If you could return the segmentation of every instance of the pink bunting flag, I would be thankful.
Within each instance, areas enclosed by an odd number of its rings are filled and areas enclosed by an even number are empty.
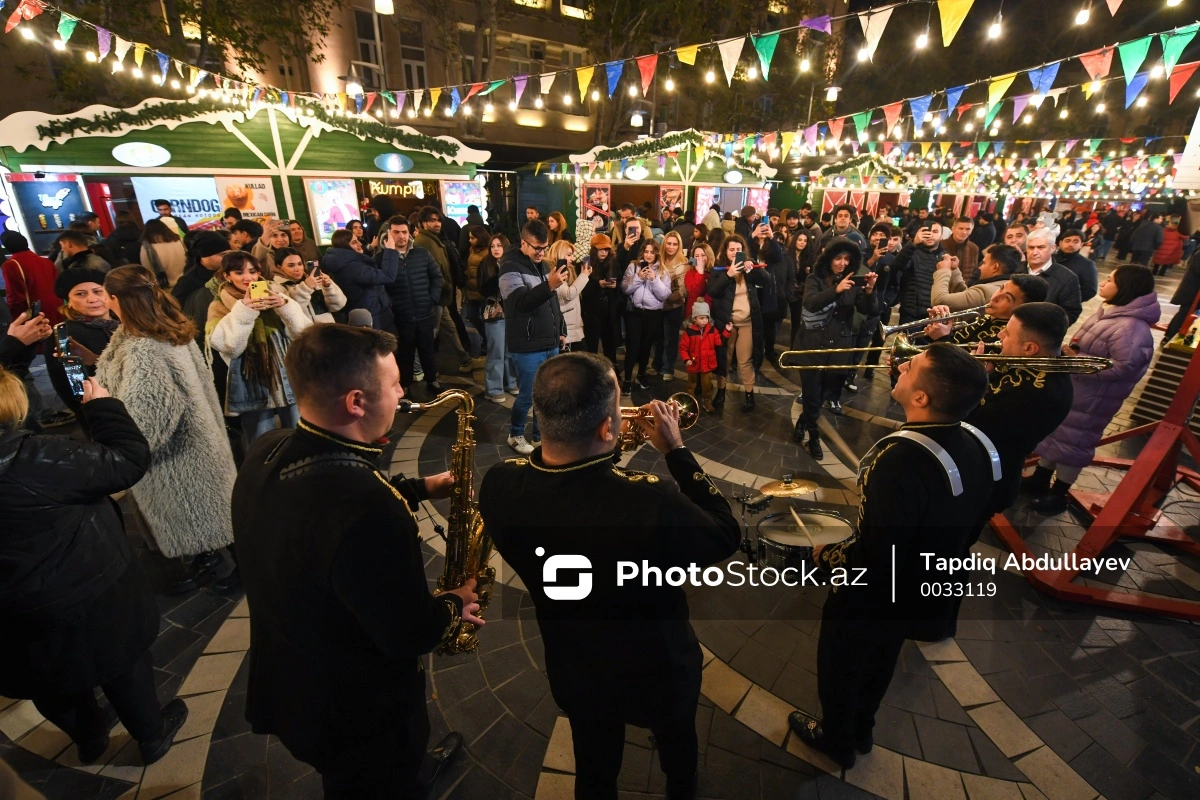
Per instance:
[[[818,124],[813,124],[804,130],[804,135],[807,146],[811,149],[815,149],[816,147],[818,131]]]
[[[904,101],[898,101],[882,108],[885,119],[885,134],[889,134],[895,126],[899,119],[903,109]]]
[[[1093,81],[1107,76],[1110,71],[1114,51],[1114,47],[1105,47],[1078,56]]]
[[[840,141],[845,121],[845,117],[831,120],[828,121],[830,136],[834,141]]]

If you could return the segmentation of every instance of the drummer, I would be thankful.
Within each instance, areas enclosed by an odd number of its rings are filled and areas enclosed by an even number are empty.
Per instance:
[[[983,316],[962,328],[954,329],[952,323],[935,323],[925,327],[925,335],[932,340],[956,343],[991,342],[996,341],[1016,308],[1027,302],[1040,302],[1045,301],[1049,288],[1044,278],[1026,274],[1013,274],[990,299]],[[948,306],[935,306],[929,310],[935,316],[943,316],[951,312]]]
[[[818,692],[824,715],[822,720],[799,711],[791,713],[788,724],[805,744],[825,753],[845,769],[853,766],[857,753],[866,754],[872,749],[874,716],[889,684],[905,638],[934,642],[954,634],[957,607],[951,597],[922,591],[922,585],[965,579],[927,568],[923,552],[946,558],[963,556],[993,489],[992,447],[960,424],[979,402],[989,383],[982,364],[960,349],[936,343],[899,367],[900,375],[891,394],[907,415],[903,428],[879,441],[860,465],[858,483],[862,498],[857,535],[842,543],[815,549],[814,561],[828,571],[840,568],[853,577],[854,585],[833,585],[824,606],[818,648]]]

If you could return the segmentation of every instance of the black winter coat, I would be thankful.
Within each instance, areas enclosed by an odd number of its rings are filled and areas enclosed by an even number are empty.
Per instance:
[[[136,226],[129,224],[116,226],[113,231],[103,242],[116,260],[111,263],[113,267],[127,264],[140,264],[141,232]]]
[[[80,400],[72,393],[61,361],[56,354],[57,348],[56,334],[52,333],[44,342],[43,347],[47,372],[56,393],[68,408],[78,413],[81,405]],[[65,331],[70,338],[96,355],[100,355],[106,347],[115,329],[108,330],[96,325],[91,325],[75,320],[68,320],[63,323]],[[86,367],[87,375],[95,376],[95,366]]]
[[[736,288],[735,281],[730,275],[727,267],[717,266],[710,274],[706,292],[712,300],[712,315],[714,326],[722,331],[731,320]],[[759,298],[759,291],[747,291],[751,311],[752,339],[753,344],[752,361],[757,364],[762,360],[764,351],[763,330],[763,321]],[[759,290],[765,288],[773,279],[764,268],[756,268],[748,271],[745,276],[746,283]]]
[[[441,269],[429,251],[413,244],[404,255],[397,251],[381,250],[376,259],[382,265],[388,257],[387,253],[392,251],[391,261],[396,264],[394,281],[386,287],[397,326],[406,325],[429,318],[440,311],[444,279]]]
[[[343,291],[347,299],[347,304],[341,311],[348,315],[351,310],[364,309],[371,313],[374,328],[394,332],[391,307],[386,287],[395,281],[398,261],[394,260],[386,261],[377,264],[368,256],[347,248],[330,247],[322,261],[321,267]]]
[[[903,247],[897,257],[892,280],[898,275],[901,281],[900,306],[900,321],[923,319],[928,316],[928,310],[931,305],[932,279],[937,264],[944,254],[944,250],[940,244],[933,250],[908,244]]]
[[[868,293],[858,284],[839,294],[835,289],[843,275],[852,275],[859,271],[862,262],[856,243],[845,239],[835,239],[822,254],[817,264],[806,280],[803,303],[805,311],[814,314],[833,304],[832,315],[824,327],[817,329],[803,328],[796,349],[810,350],[853,347],[855,312],[870,318],[880,315],[879,295],[877,291]],[[823,354],[814,356],[805,356],[802,364],[850,364],[850,354]],[[833,258],[843,252],[849,254],[850,262],[844,273],[830,275]]]
[[[795,280],[794,265],[791,260],[785,258],[782,247],[772,239],[768,239],[764,247],[759,248],[756,240],[751,240],[749,248],[751,259],[756,263],[765,263],[767,272],[773,277],[773,283],[760,290],[760,303],[763,313],[784,315],[787,309],[786,305],[789,289]]]
[[[21,429],[0,436],[0,630],[4,630],[4,657],[0,659],[0,694],[16,699],[39,693],[76,691],[96,686],[122,673],[153,643],[158,631],[158,614],[153,595],[127,541],[119,511],[108,495],[128,489],[140,480],[150,463],[150,446],[118,399],[101,397],[81,407],[94,441],[81,441],[61,435],[36,435]]]

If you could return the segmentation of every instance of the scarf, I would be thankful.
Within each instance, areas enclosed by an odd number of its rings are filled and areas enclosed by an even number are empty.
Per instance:
[[[323,314],[330,313],[322,291],[319,289],[313,289],[309,299],[309,304],[314,317]],[[285,279],[282,285],[289,288],[300,285],[301,282],[289,279]]]
[[[265,386],[274,391],[278,385],[278,370],[273,363],[276,357],[273,353],[272,335],[277,333],[283,337],[287,336],[282,320],[273,308],[258,312],[242,360],[242,376],[246,381]],[[245,292],[238,289],[230,282],[224,282],[220,288],[220,300],[228,310],[232,310],[233,306],[244,298]],[[279,353],[277,359],[282,362],[283,353]]]

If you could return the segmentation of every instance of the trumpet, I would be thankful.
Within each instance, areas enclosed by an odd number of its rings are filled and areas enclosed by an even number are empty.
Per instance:
[[[988,304],[986,304],[939,317],[931,317],[890,326],[880,325],[880,332],[884,339],[894,334],[904,333],[913,329],[922,330],[930,324],[943,324],[951,321],[954,328],[969,324],[975,320],[967,320],[971,317],[977,317],[983,315]]]
[[[899,334],[891,345],[866,347],[784,351],[780,356],[779,369],[810,370],[830,370],[851,371],[857,369],[894,369],[923,352],[927,348],[912,344],[905,334]],[[971,352],[972,357],[982,362],[995,364],[999,366],[1023,367],[1037,371],[1079,374],[1092,374],[1111,368],[1112,360],[1098,356],[1052,357],[1035,356],[1031,357],[1009,356],[998,354],[976,354]],[[866,353],[875,351],[888,353],[888,364],[841,364],[799,365],[782,363],[786,356],[800,356],[820,354]],[[951,345],[953,346],[974,349],[977,343]],[[987,342],[983,346],[993,348],[1000,346],[1001,342]]]
[[[621,427],[620,434],[621,451],[632,451],[641,446],[647,439],[647,434],[633,421],[653,417],[653,412],[641,407],[620,407]],[[676,403],[679,408],[679,426],[681,430],[691,428],[699,420],[699,403],[695,397],[685,392],[679,392],[670,396],[667,401]]]

